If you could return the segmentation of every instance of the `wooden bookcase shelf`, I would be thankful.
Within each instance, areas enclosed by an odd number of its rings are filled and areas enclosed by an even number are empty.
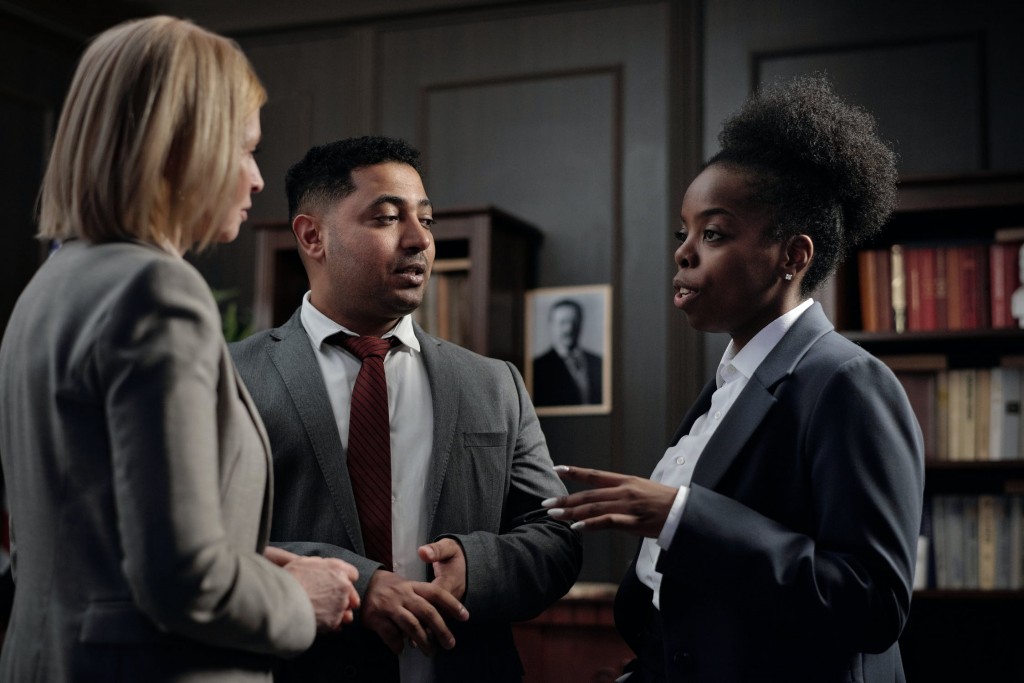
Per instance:
[[[982,329],[978,330],[910,331],[904,333],[843,331],[846,336],[879,357],[919,355],[943,355],[948,368],[989,367],[999,365],[1004,357],[1024,355],[1024,329]]]
[[[997,681],[1024,680],[1024,660],[1019,655],[1019,644],[1024,638],[1024,590],[935,589],[932,582],[927,589],[915,591],[910,619],[901,641],[908,681],[959,680]],[[1024,226],[1024,173],[983,173],[966,176],[904,179],[900,186],[898,210],[884,231],[870,242],[863,249],[887,249],[896,244],[908,247],[991,240],[998,229]],[[914,372],[915,362],[924,373],[1019,365],[1024,353],[1024,329],[966,329],[890,332],[865,331],[860,298],[862,292],[857,254],[853,254],[841,268],[824,300],[831,298],[835,325],[845,335],[901,372]],[[1024,495],[1024,459],[968,460],[937,460],[931,452],[926,463],[926,498],[965,499],[993,496],[1004,499]],[[950,422],[967,418],[951,411],[935,417]],[[929,558],[931,581],[935,576],[934,558]],[[961,552],[961,559],[966,562],[971,556]],[[1014,551],[1021,553],[1019,538]],[[959,457],[952,448],[950,457]]]

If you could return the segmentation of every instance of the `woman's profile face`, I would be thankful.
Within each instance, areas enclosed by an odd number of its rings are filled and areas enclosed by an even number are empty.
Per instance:
[[[748,175],[722,164],[713,164],[705,169],[690,185],[682,201],[680,243],[674,255],[678,270],[673,280],[674,305],[686,314],[691,325],[697,330],[729,333],[740,348],[763,327],[783,313],[783,292],[779,285],[786,256],[784,244],[767,240],[768,217],[763,208],[752,199]]]
[[[242,143],[239,152],[241,156],[238,181],[222,226],[217,231],[213,241],[224,243],[231,242],[238,236],[241,224],[248,218],[248,210],[252,207],[251,195],[263,190],[264,183],[255,158],[255,154],[261,138],[259,111],[257,110],[248,117],[244,126]]]

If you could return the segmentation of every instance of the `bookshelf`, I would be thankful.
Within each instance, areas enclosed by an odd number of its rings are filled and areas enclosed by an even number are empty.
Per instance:
[[[840,331],[888,364],[905,384],[926,438],[926,520],[921,534],[929,539],[925,586],[916,592],[901,646],[908,680],[1024,680],[1024,660],[1017,647],[1024,637],[1024,547],[1024,434],[1016,426],[1017,441],[1003,449],[1004,432],[992,435],[993,413],[1002,421],[1006,413],[993,406],[993,382],[1024,385],[1024,330],[993,314],[991,268],[995,252],[988,249],[998,236],[1007,237],[1007,229],[1024,226],[1024,173],[981,173],[964,176],[914,178],[901,181],[898,209],[884,232],[847,260],[822,298]],[[946,291],[942,292],[943,267],[965,274]],[[963,248],[973,249],[975,262],[962,266]],[[1009,411],[1020,420],[1020,400]]]
[[[495,207],[482,206],[436,210],[433,229],[436,251],[434,267],[423,305],[415,313],[416,320],[429,332],[482,354],[522,364],[524,332],[524,293],[535,285],[537,258],[542,236],[536,227]],[[291,316],[308,287],[308,281],[297,252],[294,238],[286,221],[256,224],[256,276],[253,312],[255,329],[264,329],[282,324]]]

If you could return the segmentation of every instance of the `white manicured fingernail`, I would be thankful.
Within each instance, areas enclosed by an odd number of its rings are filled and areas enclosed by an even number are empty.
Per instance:
[[[552,508],[547,511],[549,516],[556,518],[559,518],[563,516],[565,512],[564,509],[558,508]]]
[[[548,498],[541,502],[542,507],[550,507],[556,504],[559,498]]]
[[[584,528],[585,526],[585,522],[583,521],[578,521],[574,523],[569,527],[573,530],[579,530]]]
[[[558,465],[554,467],[555,472],[564,473],[569,472],[570,468],[567,466],[562,465]]]

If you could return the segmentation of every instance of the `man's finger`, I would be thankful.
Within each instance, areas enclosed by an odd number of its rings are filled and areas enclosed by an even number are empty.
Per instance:
[[[378,634],[384,642],[387,647],[396,655],[400,655],[405,645],[405,639],[400,629],[392,622],[388,622],[387,625],[377,630]]]
[[[414,592],[432,605],[435,609],[440,611],[449,617],[464,621],[469,619],[468,610],[448,591],[435,584],[421,583],[416,583],[413,587]]]
[[[402,610],[393,617],[393,621],[411,643],[429,657],[435,653],[436,647],[427,629],[432,629],[431,615],[443,623],[436,611],[427,604],[427,609],[419,610],[413,605],[409,605],[406,610]],[[409,610],[421,611],[420,616]],[[425,621],[429,623],[420,623]]]
[[[457,556],[461,549],[457,542],[449,538],[445,538],[433,543],[421,546],[418,550],[419,558],[425,562],[443,562]]]
[[[429,656],[437,646],[451,650],[455,645],[455,637],[448,628],[443,618],[435,606],[425,600],[426,608],[421,605],[410,605],[409,608],[418,620],[418,625],[427,630],[424,635],[425,643],[421,643],[419,639],[415,639],[417,646],[422,648]],[[431,648],[428,652],[426,648]]]

